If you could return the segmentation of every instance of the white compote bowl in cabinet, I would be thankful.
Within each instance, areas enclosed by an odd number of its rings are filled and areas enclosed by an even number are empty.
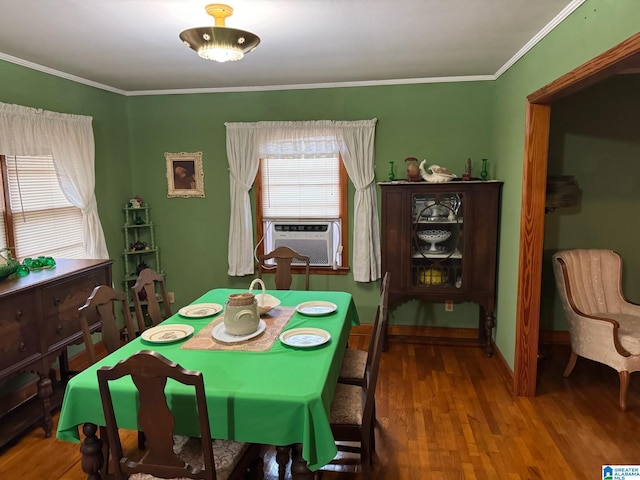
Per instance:
[[[418,231],[416,235],[422,241],[431,245],[428,251],[433,252],[438,251],[435,244],[443,242],[450,238],[451,234],[451,231],[445,230],[435,230],[431,229],[427,230]]]

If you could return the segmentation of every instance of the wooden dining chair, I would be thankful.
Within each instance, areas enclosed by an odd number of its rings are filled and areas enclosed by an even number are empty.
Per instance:
[[[375,393],[380,362],[383,344],[382,340],[383,322],[381,321],[375,326],[373,348],[370,353],[371,361],[367,367],[364,385],[337,384],[330,410],[330,423],[338,451],[358,453],[363,474],[363,478],[367,479],[371,478],[371,467],[375,445],[374,421],[375,417]],[[381,315],[386,315],[386,311],[382,311]],[[353,445],[354,441],[358,445]]]
[[[122,346],[122,338],[121,331],[115,316],[115,305],[120,302],[124,321],[125,333],[128,340],[135,338],[135,333],[126,296],[123,292],[119,292],[107,285],[98,285],[94,289],[84,304],[77,309],[80,314],[80,323],[86,350],[92,365],[97,361],[94,344],[92,340],[90,326],[99,324],[103,343],[108,354]]]
[[[148,328],[145,318],[145,313],[142,307],[144,302],[146,302],[146,312],[151,321],[151,326],[156,326],[172,314],[165,281],[164,276],[149,268],[141,270],[134,285],[131,289],[134,302],[134,308],[139,334]],[[140,450],[144,450],[146,441],[144,432],[140,430],[138,440]],[[158,290],[162,299],[162,309],[157,295]]]
[[[293,277],[292,274],[292,261],[302,262],[305,267],[305,290],[309,290],[310,264],[310,257],[303,255],[286,246],[281,246],[268,253],[259,256],[258,269],[258,277],[262,279],[262,273],[275,269],[275,284],[277,290],[289,290],[291,286]],[[272,258],[275,262],[275,266],[265,263]]]
[[[140,272],[136,281],[131,289],[134,302],[135,311],[139,332],[144,331],[147,327],[145,320],[145,316],[142,308],[143,302],[146,302],[147,309],[146,310],[147,314],[151,320],[151,326],[155,326],[167,318],[172,315],[171,309],[164,276],[151,269],[147,268]],[[158,289],[162,299],[162,309],[157,295]]]
[[[98,382],[104,413],[108,439],[113,455],[114,479],[143,480],[181,478],[216,480],[242,480],[247,475],[256,480],[262,479],[263,463],[261,455],[261,445],[225,440],[211,440],[209,418],[202,373],[185,369],[154,351],[142,350],[111,367],[106,366],[97,370]],[[137,416],[139,424],[147,435],[147,447],[140,460],[136,461],[124,455],[109,383],[123,377],[131,377],[139,395]],[[192,389],[194,401],[194,413],[197,417],[200,430],[200,438],[175,436],[173,431],[175,420],[165,395],[165,388],[168,378]]]
[[[128,342],[134,338],[136,334],[131,317],[128,302],[125,293],[117,291],[106,285],[98,285],[92,292],[85,303],[79,308],[81,328],[86,350],[91,364],[95,363],[97,359],[95,348],[91,335],[90,326],[99,323],[103,343],[108,354],[122,347],[122,335],[115,316],[115,304],[121,304],[125,330],[125,337]],[[143,431],[138,431],[138,445],[141,450],[145,443],[145,435]],[[104,442],[104,454],[107,456],[109,451],[108,442]]]
[[[382,281],[378,307],[377,307],[368,349],[364,350],[348,348],[345,351],[338,382],[347,384],[364,386],[367,369],[371,363],[374,344],[376,340],[375,333],[379,323],[383,323],[380,340],[384,347],[387,324],[388,312],[388,299],[390,276],[388,271],[384,276]]]

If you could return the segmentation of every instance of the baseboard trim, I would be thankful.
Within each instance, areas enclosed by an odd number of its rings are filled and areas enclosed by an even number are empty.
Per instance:
[[[431,327],[400,325],[388,325],[386,336],[387,342],[414,343],[433,345],[442,345],[484,347],[484,343],[480,342],[477,329],[464,328]],[[364,324],[352,327],[350,334],[354,336],[367,335],[371,335],[373,324]]]
[[[402,325],[388,325],[388,337],[423,337],[435,339],[455,339],[478,340],[478,328],[459,328],[437,327],[414,326]]]
[[[387,335],[393,337],[406,337],[410,336],[440,338],[478,339],[478,330],[469,328],[426,327],[422,326],[389,325]],[[540,333],[540,342],[545,344],[554,345],[570,345],[570,337],[568,331],[560,331],[542,330]],[[372,324],[362,324],[351,328],[350,335],[371,335],[372,331]]]

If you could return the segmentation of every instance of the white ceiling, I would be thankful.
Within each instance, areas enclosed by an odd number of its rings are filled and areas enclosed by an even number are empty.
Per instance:
[[[250,31],[260,36],[261,44],[241,61],[222,64],[202,59],[179,40],[178,33],[187,28],[212,25],[213,19],[205,13],[206,0],[0,0],[0,58],[123,94],[139,94],[180,90],[205,91],[232,91],[252,89],[305,88],[312,86],[356,85],[417,82],[458,79],[495,78],[585,0],[227,0],[235,11],[225,25]]]

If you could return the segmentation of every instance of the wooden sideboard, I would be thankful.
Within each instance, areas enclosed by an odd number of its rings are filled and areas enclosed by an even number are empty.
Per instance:
[[[52,364],[62,353],[66,359],[66,346],[83,342],[78,309],[86,300],[95,286],[103,284],[112,285],[112,260],[69,259],[56,259],[56,268],[29,273],[26,277],[5,280],[0,283],[0,386],[17,373],[34,373],[38,375],[37,390],[38,401],[41,405],[35,419],[32,408],[21,405],[11,412],[12,417],[20,416],[20,408],[24,410],[22,424],[28,427],[41,420],[47,438],[51,436],[53,424],[51,417],[53,388],[53,382],[49,374]],[[101,326],[96,322],[89,328],[94,332]],[[61,370],[61,376],[64,381],[65,372]],[[17,434],[21,432],[14,428]]]

